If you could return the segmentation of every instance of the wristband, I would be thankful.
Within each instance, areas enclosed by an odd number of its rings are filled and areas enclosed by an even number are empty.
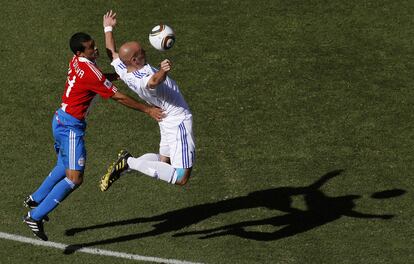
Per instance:
[[[112,26],[105,26],[104,29],[104,33],[111,32],[112,32],[113,28]]]

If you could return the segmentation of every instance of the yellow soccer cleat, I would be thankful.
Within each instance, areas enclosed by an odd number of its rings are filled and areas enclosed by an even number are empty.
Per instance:
[[[101,178],[99,186],[101,191],[103,192],[107,190],[116,180],[118,180],[121,175],[121,173],[127,170],[128,170],[129,166],[128,167],[127,159],[132,156],[129,152],[125,150],[121,150],[118,155],[118,157],[116,161],[112,163],[108,169],[106,174]]]

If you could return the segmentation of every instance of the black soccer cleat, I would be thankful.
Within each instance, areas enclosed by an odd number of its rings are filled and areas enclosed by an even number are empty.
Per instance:
[[[133,156],[126,150],[121,150],[118,155],[118,159],[113,163],[111,165],[108,169],[106,174],[102,177],[99,185],[101,190],[101,191],[105,191],[117,180],[118,180],[122,172],[126,171],[129,167],[127,161],[128,158]]]
[[[23,204],[26,207],[32,209],[36,208],[39,204],[35,201],[33,199],[31,195],[28,196],[24,199]],[[41,220],[43,220],[47,222],[49,221],[49,217],[47,215]]]
[[[46,241],[48,240],[48,238],[44,231],[43,222],[44,221],[37,221],[31,218],[30,215],[31,214],[29,214],[24,217],[23,218],[23,222],[30,228],[34,235],[41,239],[41,240]]]
[[[30,194],[29,196],[28,196],[24,199],[23,204],[26,207],[32,209],[37,207],[38,205],[38,203],[34,201],[32,197],[31,196]]]

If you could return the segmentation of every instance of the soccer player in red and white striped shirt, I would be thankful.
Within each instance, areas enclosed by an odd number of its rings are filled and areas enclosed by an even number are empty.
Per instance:
[[[74,55],[70,63],[65,88],[63,93],[61,107],[54,113],[52,125],[56,152],[58,157],[56,165],[38,189],[24,200],[24,205],[33,209],[22,219],[37,237],[43,240],[48,239],[43,229],[43,220],[48,219],[47,215],[75,189],[82,184],[86,160],[86,151],[84,143],[84,137],[86,126],[85,119],[94,98],[98,95],[104,98],[110,98],[130,108],[146,113],[157,121],[161,121],[163,114],[161,109],[140,103],[117,90],[108,78],[97,66],[95,62],[99,55],[95,42],[88,34],[80,32],[73,35],[70,40],[70,47]]]

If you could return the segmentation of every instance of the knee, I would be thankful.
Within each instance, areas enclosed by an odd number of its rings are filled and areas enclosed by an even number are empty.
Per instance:
[[[182,186],[186,185],[187,182],[189,177],[185,177],[185,176],[183,177],[179,180],[176,181],[176,185],[178,185]]]
[[[186,185],[186,184],[188,181],[190,177],[191,173],[191,168],[189,168],[184,170],[184,174],[180,177],[177,180],[175,184],[178,185],[182,186]]]
[[[76,186],[80,186],[83,182],[83,177],[82,176],[74,179],[71,179],[71,180]]]
[[[76,186],[80,186],[83,182],[83,172],[79,171],[70,171],[68,172],[67,173],[67,178],[73,182]]]

